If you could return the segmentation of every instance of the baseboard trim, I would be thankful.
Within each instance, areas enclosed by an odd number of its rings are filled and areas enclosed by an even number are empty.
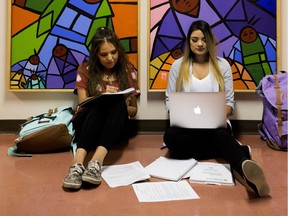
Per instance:
[[[0,120],[0,133],[3,134],[11,134],[18,133],[20,129],[20,125],[26,121],[24,120]]]
[[[138,133],[163,133],[169,125],[169,120],[132,120],[131,123],[131,128],[137,128]],[[257,128],[261,121],[259,120],[230,120],[233,129],[233,133],[236,134],[259,134]]]
[[[169,120],[136,120],[132,119],[131,121],[130,119],[130,130],[132,134],[153,134],[164,133],[164,132],[169,125]],[[258,124],[262,121],[258,120],[231,120],[231,122],[233,129],[234,134],[258,134]],[[19,132],[20,126],[26,120],[0,120],[0,133],[17,133]]]

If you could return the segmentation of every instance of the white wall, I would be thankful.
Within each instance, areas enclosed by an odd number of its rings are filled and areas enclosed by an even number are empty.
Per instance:
[[[7,45],[7,16],[8,18],[7,6],[10,1],[2,0],[0,2],[0,87],[0,119],[25,119],[29,116],[41,113],[49,109],[62,105],[74,105],[76,98],[72,93],[64,92],[59,93],[54,92],[38,93],[33,92],[27,93],[28,92],[22,93],[8,92],[8,67],[9,57],[6,52],[8,48]],[[148,0],[146,1],[139,1],[140,10],[139,21],[140,27],[139,31],[140,51],[140,86],[142,94],[141,95],[138,103],[139,111],[136,117],[138,119],[167,119],[167,116],[164,105],[164,92],[147,92],[148,50],[147,36],[148,24]],[[262,101],[256,93],[236,93],[235,98],[237,105],[235,113],[232,119],[245,120],[260,120],[262,116]],[[280,62],[281,62],[280,70],[288,70],[287,61],[287,52],[288,48],[287,43],[287,16],[288,5],[286,0],[281,2],[281,34],[280,40],[281,48]]]

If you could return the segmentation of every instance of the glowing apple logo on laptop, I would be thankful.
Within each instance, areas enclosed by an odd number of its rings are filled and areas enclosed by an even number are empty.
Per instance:
[[[199,106],[198,104],[198,106],[194,108],[194,113],[198,115],[201,114],[201,108]]]

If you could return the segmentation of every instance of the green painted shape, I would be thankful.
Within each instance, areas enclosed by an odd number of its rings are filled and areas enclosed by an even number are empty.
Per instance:
[[[113,13],[110,6],[109,2],[107,0],[103,0],[103,1],[99,7],[99,8],[96,14],[96,18],[106,17],[110,17],[113,16]]]
[[[27,59],[34,54],[34,49],[37,53],[45,40],[51,28],[54,24],[62,11],[63,7],[67,4],[67,0],[58,0],[52,2],[42,14],[39,20],[38,20],[28,27],[24,29],[15,36],[11,38],[11,66],[18,62]]]
[[[42,2],[40,3],[39,4],[39,0],[31,0],[27,0],[25,4],[25,7],[28,8],[32,9],[38,12],[43,12],[47,6],[47,4],[48,6],[50,2],[54,0],[40,0]]]
[[[52,18],[53,18],[52,13],[50,13],[46,16],[45,17],[41,17],[41,20],[40,18],[38,25],[39,23],[38,27],[39,26],[37,34],[39,36],[45,33],[46,33],[52,29],[52,24],[51,26],[52,22],[51,24]]]
[[[11,39],[11,54],[12,52],[11,59],[11,65],[13,65],[18,62],[30,58],[28,57],[34,54],[34,49],[37,53],[41,45],[44,41],[48,33],[43,35],[39,37],[36,37],[37,28],[38,24],[34,22],[34,24],[24,30],[19,34],[15,36]]]
[[[127,53],[128,52],[130,51],[130,39],[121,39],[120,42],[123,47]]]

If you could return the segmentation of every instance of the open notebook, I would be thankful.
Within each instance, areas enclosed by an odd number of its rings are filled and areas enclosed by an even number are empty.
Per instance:
[[[83,108],[88,107],[91,103],[92,102],[96,100],[97,100],[97,98],[105,96],[114,95],[122,95],[126,97],[127,97],[132,94],[135,90],[132,86],[131,88],[125,89],[125,90],[113,93],[108,93],[108,92],[98,95],[91,97],[79,104],[79,106]]]
[[[170,109],[169,113],[170,117],[170,125],[185,128],[212,128],[227,127],[226,116],[226,99],[225,92],[174,92],[169,94]]]

